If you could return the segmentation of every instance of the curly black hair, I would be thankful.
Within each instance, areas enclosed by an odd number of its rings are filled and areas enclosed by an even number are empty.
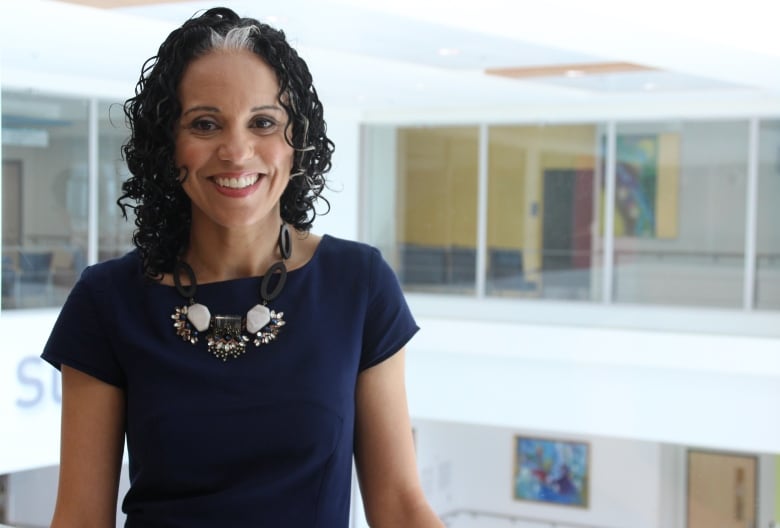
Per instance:
[[[281,218],[299,231],[309,231],[317,214],[315,203],[321,199],[329,209],[329,203],[321,194],[326,184],[325,175],[330,169],[334,143],[327,137],[322,105],[315,90],[307,64],[288,43],[283,32],[251,18],[242,18],[228,8],[213,8],[188,20],[165,39],[155,56],[145,62],[133,96],[124,103],[124,111],[131,134],[121,149],[131,175],[122,185],[122,196],[116,201],[126,219],[128,207],[136,214],[133,242],[140,252],[145,274],[156,279],[173,270],[176,260],[187,246],[191,221],[191,204],[182,187],[175,161],[175,124],[182,114],[177,92],[184,71],[193,60],[212,51],[214,33],[224,37],[231,29],[253,26],[258,30],[250,32],[248,47],[272,68],[279,84],[279,102],[287,114],[286,137],[294,152],[291,179],[280,200]]]

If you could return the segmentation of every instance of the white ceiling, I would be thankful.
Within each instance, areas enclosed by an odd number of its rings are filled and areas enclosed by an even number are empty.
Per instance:
[[[278,0],[222,1],[224,5],[283,29],[310,66],[325,104],[367,112],[440,108],[449,109],[527,105],[589,105],[616,102],[625,105],[644,105],[648,100],[688,102],[710,98],[727,101],[766,100],[780,106],[780,44],[776,28],[779,11],[777,0],[744,0],[738,3],[713,0],[657,0],[644,5],[620,0],[479,0],[468,3],[438,0]],[[199,10],[213,6],[215,2],[175,2],[102,9],[45,0],[16,0],[1,4],[0,37],[4,86],[22,88],[29,84],[57,91],[90,91],[97,95],[128,96],[146,58],[152,55],[167,33]],[[660,71],[573,77],[555,77],[518,80],[485,75],[484,68],[537,66],[616,61],[642,64]],[[457,50],[442,55],[440,49]]]

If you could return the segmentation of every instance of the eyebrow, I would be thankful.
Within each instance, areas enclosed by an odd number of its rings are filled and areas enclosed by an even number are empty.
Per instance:
[[[189,108],[181,115],[186,115],[195,112],[203,112],[220,113],[220,109],[217,107],[204,105],[200,105]],[[250,113],[268,110],[279,111],[283,109],[276,105],[262,105],[251,108]]]

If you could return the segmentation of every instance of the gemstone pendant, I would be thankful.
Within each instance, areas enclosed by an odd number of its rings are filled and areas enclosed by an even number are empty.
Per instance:
[[[245,353],[247,343],[250,339],[242,333],[242,318],[238,315],[216,315],[211,320],[210,331],[206,338],[208,346],[208,350],[217,358],[225,361],[229,358],[236,358]]]

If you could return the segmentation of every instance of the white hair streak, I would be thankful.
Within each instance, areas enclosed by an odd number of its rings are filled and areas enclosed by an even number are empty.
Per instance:
[[[251,25],[250,26],[236,27],[230,29],[224,36],[212,30],[211,35],[211,49],[230,50],[253,49],[253,44],[251,37],[255,34],[259,34],[259,28]]]

